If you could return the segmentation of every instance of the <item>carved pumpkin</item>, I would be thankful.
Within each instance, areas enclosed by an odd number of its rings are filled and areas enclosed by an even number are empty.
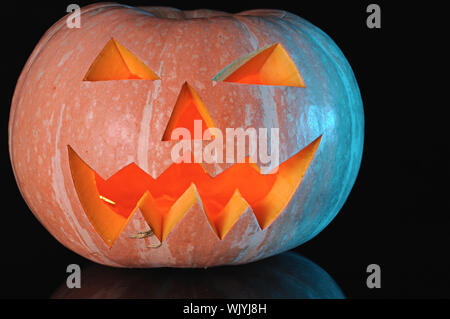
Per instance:
[[[10,156],[18,185],[30,209],[51,234],[66,247],[98,263],[122,267],[204,267],[217,265],[246,263],[288,250],[312,238],[332,220],[344,203],[355,180],[360,163],[363,143],[363,109],[358,87],[349,64],[332,40],[308,22],[287,12],[268,10],[256,10],[234,14],[205,10],[183,12],[167,8],[134,8],[108,3],[88,6],[81,10],[81,29],[68,29],[64,18],[51,27],[40,41],[26,64],[17,84],[11,107],[9,133]],[[195,152],[183,154],[185,162],[174,162],[171,153],[180,142],[173,133],[179,128],[194,135],[188,142],[219,141],[218,135],[205,137],[210,128],[225,132],[228,128],[276,128],[279,136],[279,166],[267,168],[260,158],[253,159],[246,151],[244,160],[234,163],[220,161],[199,163]],[[222,152],[233,147],[227,140]],[[195,123],[201,124],[200,132],[196,131]]]

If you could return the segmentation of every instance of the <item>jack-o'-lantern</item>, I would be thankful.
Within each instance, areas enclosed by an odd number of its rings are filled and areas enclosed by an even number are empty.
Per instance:
[[[205,267],[217,265],[246,263],[288,250],[312,238],[332,220],[344,203],[355,180],[361,159],[363,140],[363,111],[359,90],[350,66],[333,41],[317,28],[291,13],[271,10],[256,10],[233,14],[207,10],[187,11],[165,8],[134,8],[112,3],[89,5],[80,11],[81,28],[68,28],[65,18],[52,26],[39,42],[25,66],[17,85],[12,103],[9,132],[10,154],[17,183],[31,211],[56,239],[72,250],[98,263],[122,267]],[[236,148],[237,135],[228,136],[229,132],[243,132],[244,150]]]

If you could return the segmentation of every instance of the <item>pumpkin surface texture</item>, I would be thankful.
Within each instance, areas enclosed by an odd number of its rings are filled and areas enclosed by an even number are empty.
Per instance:
[[[338,213],[348,196],[358,173],[363,149],[364,119],[361,95],[350,65],[334,42],[318,28],[298,16],[279,10],[254,10],[233,14],[209,10],[181,11],[173,8],[153,7],[135,8],[113,3],[100,3],[81,8],[81,28],[69,28],[64,17],[46,32],[30,56],[19,78],[12,101],[9,125],[9,142],[11,162],[19,189],[31,211],[50,233],[67,248],[97,263],[119,267],[205,267],[252,262],[293,248],[316,236]]]

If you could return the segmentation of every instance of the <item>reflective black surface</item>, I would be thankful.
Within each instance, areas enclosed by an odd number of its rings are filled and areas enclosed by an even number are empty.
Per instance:
[[[82,270],[82,283],[80,289],[69,289],[65,280],[56,291],[52,294],[51,298],[63,299],[76,298],[110,298],[148,299],[155,298],[169,299],[174,298],[178,299],[207,298],[238,299],[290,298],[315,299],[342,299],[344,295],[334,280],[322,268],[298,254],[293,252],[288,252],[273,257],[246,265],[217,267],[208,269],[172,269],[168,268],[152,269],[120,269],[91,264]]]

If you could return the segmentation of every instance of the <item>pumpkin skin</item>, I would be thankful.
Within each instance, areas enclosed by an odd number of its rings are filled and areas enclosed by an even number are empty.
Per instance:
[[[249,264],[232,267],[227,266],[208,269],[177,269],[163,268],[148,270],[137,269],[133,270],[113,268],[92,264],[82,268],[83,280],[80,289],[69,289],[65,281],[50,297],[56,299],[187,299],[195,298],[250,299],[341,299],[346,298],[338,285],[326,271],[316,264],[302,256],[293,252],[286,252],[267,259]]]
[[[67,29],[64,18],[51,27],[39,42],[26,64],[18,81],[11,106],[9,129],[10,157],[18,186],[29,208],[49,232],[66,247],[97,263],[120,267],[207,267],[219,265],[249,263],[293,248],[316,236],[336,215],[344,203],[355,181],[362,157],[364,123],[362,103],[358,86],[350,66],[334,42],[314,25],[290,13],[271,10],[252,10],[235,15],[206,10],[184,12],[168,8],[133,8],[112,3],[90,5],[81,10],[81,29]],[[220,129],[231,127],[278,127],[280,137],[280,164],[322,135],[320,145],[299,187],[287,206],[268,228],[261,230],[251,210],[247,209],[224,238],[220,240],[212,230],[199,203],[195,203],[157,249],[148,249],[149,240],[131,240],[130,235],[149,228],[141,214],[135,213],[112,247],[108,247],[87,218],[73,185],[67,149],[68,144],[101,176],[109,177],[131,162],[156,178],[172,164],[170,154],[172,144],[161,140],[181,87],[186,81],[194,87]],[[248,85],[212,81],[213,77],[227,65],[253,51],[274,43],[282,44],[299,70],[305,83],[305,88]],[[160,75],[161,81],[121,81],[87,82],[82,80],[92,62],[112,36]],[[227,168],[230,164],[205,165],[208,174],[215,175]]]

